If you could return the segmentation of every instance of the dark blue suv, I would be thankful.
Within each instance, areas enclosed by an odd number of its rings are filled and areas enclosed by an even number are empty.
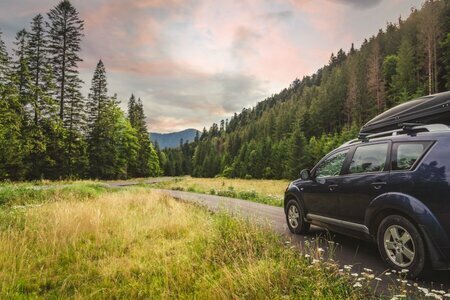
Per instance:
[[[393,269],[408,269],[410,277],[417,277],[427,265],[439,270],[450,269],[450,126],[435,123],[434,125],[406,126],[400,129],[367,135],[357,140],[350,141],[327,155],[311,170],[302,170],[299,180],[292,181],[286,191],[284,205],[288,227],[293,233],[300,234],[307,232],[311,223],[326,228],[332,231],[376,241],[382,258]]]

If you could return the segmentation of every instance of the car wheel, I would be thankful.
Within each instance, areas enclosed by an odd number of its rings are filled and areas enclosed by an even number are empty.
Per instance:
[[[297,201],[292,199],[288,201],[286,208],[286,220],[289,228],[292,233],[299,234],[305,234],[309,231],[310,225],[310,224],[305,221],[304,218],[304,212],[301,207],[298,203]]]
[[[422,273],[425,264],[426,256],[425,246],[422,238],[416,226],[406,218],[399,215],[390,215],[382,220],[378,228],[377,236],[378,248],[381,255],[385,262],[393,269],[399,271],[406,269],[408,271],[407,276],[411,278],[415,278]]]

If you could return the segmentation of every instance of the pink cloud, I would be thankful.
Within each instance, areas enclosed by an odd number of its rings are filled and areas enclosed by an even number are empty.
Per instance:
[[[164,133],[176,131],[194,127],[195,128],[201,128],[205,121],[200,118],[184,118],[182,119],[178,118],[168,117],[158,116],[160,117],[151,118],[149,123],[147,124],[152,130],[156,130],[159,132]]]

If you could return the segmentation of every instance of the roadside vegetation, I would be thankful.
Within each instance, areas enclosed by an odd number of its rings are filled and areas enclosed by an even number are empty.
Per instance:
[[[13,197],[14,192],[5,193],[8,200],[1,205],[0,232],[0,298],[65,298],[69,297],[82,298],[189,298],[193,297],[227,299],[241,297],[253,298],[356,299],[369,298],[373,295],[368,286],[354,288],[353,278],[341,274],[336,266],[325,261],[301,255],[278,235],[261,225],[255,225],[246,220],[232,218],[224,214],[212,214],[200,207],[178,202],[165,195],[141,188],[110,189],[94,184],[77,184],[70,187],[34,191],[33,195],[28,194],[23,207],[14,207],[19,196]],[[15,189],[17,193],[26,194],[29,189]]]
[[[236,198],[242,199],[275,206],[282,206],[283,202],[284,192],[289,183],[287,180],[266,180],[244,179],[212,178],[202,178],[180,177],[173,180],[164,181],[151,186],[158,188],[192,192]]]

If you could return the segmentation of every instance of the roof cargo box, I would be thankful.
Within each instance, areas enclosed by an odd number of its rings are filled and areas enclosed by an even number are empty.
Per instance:
[[[412,100],[394,107],[377,116],[368,122],[361,128],[360,133],[365,134],[382,132],[390,130],[398,129],[400,124],[405,123],[436,124],[441,124],[450,125],[450,91],[431,95]]]

